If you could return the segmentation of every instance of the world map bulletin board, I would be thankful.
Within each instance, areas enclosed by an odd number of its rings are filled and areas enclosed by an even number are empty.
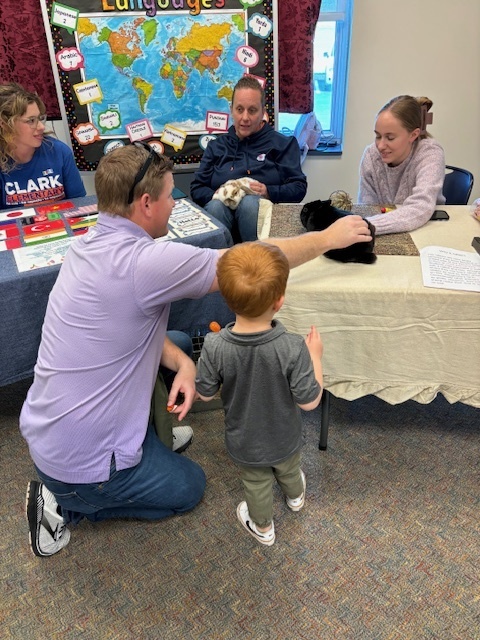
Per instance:
[[[210,139],[228,130],[233,87],[240,77],[248,73],[256,77],[265,89],[267,114],[272,123],[274,119],[274,33],[273,23],[274,0],[71,0],[61,3],[51,0],[41,0],[42,8],[60,100],[64,108],[77,166],[82,171],[95,170],[101,157],[118,146],[144,140],[179,164],[198,163]]]

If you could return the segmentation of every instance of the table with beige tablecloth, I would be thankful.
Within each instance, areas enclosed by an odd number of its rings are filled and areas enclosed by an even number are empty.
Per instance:
[[[393,405],[410,399],[427,404],[440,392],[452,403],[458,401],[480,408],[480,293],[424,287],[419,255],[383,255],[380,236],[378,260],[372,265],[339,263],[322,256],[291,271],[284,305],[277,315],[289,330],[306,335],[313,324],[320,330],[324,344],[324,387],[335,396],[352,400],[372,393]],[[409,235],[417,249],[432,245],[473,252],[472,237],[480,235],[480,223],[474,219],[468,206],[444,206],[450,215],[450,221],[432,221]],[[301,205],[274,205],[271,211],[272,220],[262,219],[263,231],[276,231],[276,235],[290,235],[296,228]],[[278,233],[283,218],[285,233]]]

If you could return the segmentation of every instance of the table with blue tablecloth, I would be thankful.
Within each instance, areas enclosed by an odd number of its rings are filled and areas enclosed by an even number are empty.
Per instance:
[[[41,331],[49,294],[56,280],[60,267],[56,265],[23,272],[19,272],[12,250],[0,251],[0,315],[2,322],[2,330],[0,334],[0,387],[32,376],[41,336]],[[193,337],[202,336],[208,331],[209,324],[214,320],[223,326],[234,318],[220,294],[216,292],[197,300],[182,300],[172,304],[168,328],[184,331]],[[212,222],[212,228],[205,232],[181,238],[172,238],[172,241],[184,242],[200,247],[207,247],[219,249],[228,247],[231,243],[230,233],[222,224],[202,211]],[[88,205],[96,202],[95,196],[87,196],[70,201],[77,207]]]

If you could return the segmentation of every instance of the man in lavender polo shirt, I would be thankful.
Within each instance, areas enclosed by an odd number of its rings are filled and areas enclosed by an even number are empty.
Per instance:
[[[195,366],[192,360],[165,335],[171,302],[186,298],[198,298],[217,289],[216,263],[223,250],[202,249],[179,243],[153,241],[167,234],[169,217],[174,204],[172,162],[139,142],[110,152],[100,160],[95,179],[99,211],[97,225],[73,243],[50,295],[33,382],[21,412],[20,425],[40,480],[28,483],[26,506],[32,551],[39,557],[52,556],[67,545],[70,538],[69,523],[76,524],[84,517],[94,522],[112,518],[160,519],[192,509],[202,499],[206,478],[199,464],[180,455],[161,442],[149,420],[151,397],[160,364],[175,373],[167,404],[174,405],[180,392],[185,400],[172,411],[182,421],[195,399]],[[348,216],[322,232],[313,232],[294,238],[269,240],[285,252],[292,267],[296,266],[328,251],[371,239],[366,223],[358,216]]]

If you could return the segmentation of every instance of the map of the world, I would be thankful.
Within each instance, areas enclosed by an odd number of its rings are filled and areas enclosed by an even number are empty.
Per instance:
[[[89,104],[91,122],[99,126],[100,114],[112,109],[119,111],[120,117],[113,129],[101,131],[103,137],[126,135],[126,124],[147,118],[156,133],[162,132],[166,124],[172,125],[188,132],[204,131],[207,111],[229,112],[233,86],[246,70],[234,57],[238,47],[245,45],[245,13],[240,10],[235,12],[212,13],[195,16],[176,14],[168,20],[135,15],[108,18],[92,16],[79,18],[77,29],[78,47],[84,58],[84,80],[96,78],[101,89],[103,101]]]

